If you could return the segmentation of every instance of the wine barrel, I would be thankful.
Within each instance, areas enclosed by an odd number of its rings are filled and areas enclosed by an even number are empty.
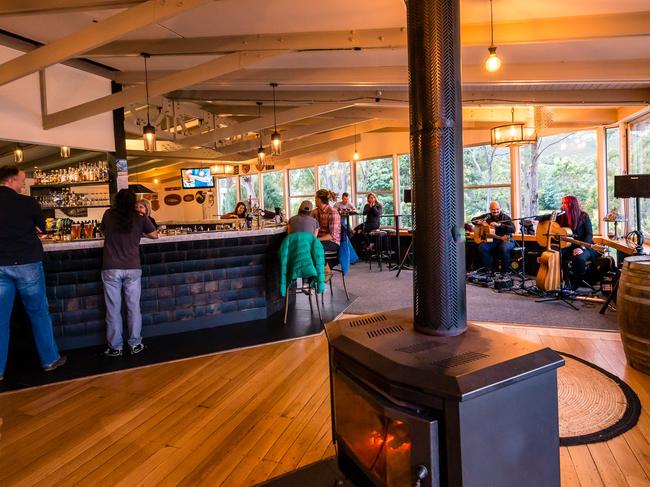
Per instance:
[[[625,353],[629,364],[636,369],[650,375],[650,256],[633,256],[625,258],[619,284],[617,296],[617,318]]]

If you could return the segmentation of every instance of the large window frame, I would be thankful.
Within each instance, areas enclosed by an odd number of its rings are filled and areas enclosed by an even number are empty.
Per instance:
[[[299,206],[301,200],[308,200],[313,202],[315,198],[317,181],[317,175],[318,173],[317,166],[307,166],[287,170],[288,184],[288,204],[287,209],[288,213],[288,217],[295,215],[297,210],[294,206],[293,203],[297,201]],[[300,171],[311,171],[314,182],[313,185],[312,193],[298,192],[294,194],[291,182],[291,174]]]

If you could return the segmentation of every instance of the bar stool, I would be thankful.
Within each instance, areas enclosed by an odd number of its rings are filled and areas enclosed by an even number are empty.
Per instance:
[[[325,258],[326,262],[336,261],[336,265],[330,266],[330,270],[333,272],[328,277],[326,274],[326,285],[328,281],[329,283],[330,293],[333,298],[333,293],[332,278],[335,271],[341,274],[342,281],[347,300],[350,301],[349,295],[347,289],[345,279],[345,275],[342,269],[336,267],[340,267],[340,262],[338,259],[338,252],[331,250],[329,251],[325,251]],[[321,301],[324,305],[324,292],[321,296]]]
[[[369,256],[369,268],[372,269],[372,261],[375,256],[377,259],[380,271],[383,271],[382,263],[383,251],[383,241],[387,236],[387,232],[384,230],[379,229],[373,230],[367,235],[373,240],[374,249]]]
[[[291,282],[286,291],[285,301],[284,318],[283,324],[286,325],[287,323],[289,303],[289,294],[304,294],[308,295],[310,307],[310,309],[313,313],[312,296],[312,290],[314,293],[318,314],[321,325],[324,325],[318,300],[318,294],[316,289],[312,283],[312,278],[307,279],[301,279],[301,285],[298,287],[297,279]]]

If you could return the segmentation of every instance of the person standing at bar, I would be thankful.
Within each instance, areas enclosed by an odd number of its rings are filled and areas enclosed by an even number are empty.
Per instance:
[[[104,294],[106,305],[106,318],[108,347],[103,354],[110,357],[121,356],[123,347],[121,306],[123,291],[125,296],[127,311],[127,325],[129,333],[128,344],[132,355],[142,352],[144,348],[141,335],[142,321],[140,306],[141,286],[141,268],[139,248],[141,236],[157,240],[158,234],[151,220],[136,211],[136,195],[132,190],[122,189],[116,194],[114,206],[105,212],[102,221],[105,237],[103,254],[102,280],[104,287]]]
[[[45,229],[45,220],[39,204],[33,197],[20,194],[25,184],[25,173],[14,166],[1,166],[0,171],[0,248],[0,380],[4,379],[4,372],[8,351],[11,315],[16,294],[20,295],[22,302],[31,322],[35,343],[43,370],[49,372],[66,363],[66,357],[60,355],[53,334],[52,322],[49,314],[43,266],[43,247],[36,233]]]

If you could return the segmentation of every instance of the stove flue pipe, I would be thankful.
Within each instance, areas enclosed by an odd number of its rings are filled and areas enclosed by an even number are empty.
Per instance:
[[[414,318],[416,330],[425,334],[452,336],[466,332],[465,256],[463,236],[462,147],[461,69],[460,52],[460,0],[407,0],[407,24],[409,75],[411,167],[413,182],[414,245],[416,269],[414,273]]]

